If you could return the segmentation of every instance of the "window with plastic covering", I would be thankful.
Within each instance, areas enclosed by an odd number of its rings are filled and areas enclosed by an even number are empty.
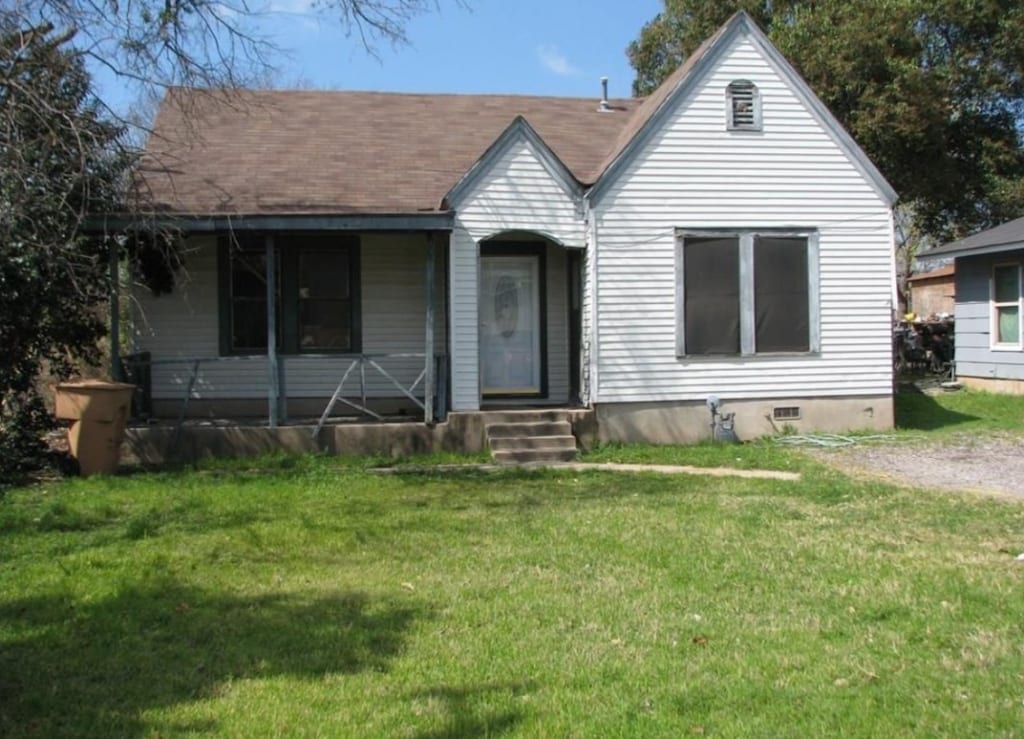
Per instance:
[[[722,355],[794,354],[818,351],[814,327],[816,311],[815,265],[817,256],[816,241],[812,234],[739,232],[735,233],[679,233],[677,252],[677,355],[693,357]]]

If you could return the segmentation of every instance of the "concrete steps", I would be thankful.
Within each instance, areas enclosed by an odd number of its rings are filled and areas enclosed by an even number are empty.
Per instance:
[[[575,460],[577,453],[577,442],[566,412],[551,410],[547,411],[514,411],[490,414],[485,428],[489,447],[494,461],[504,464],[529,464],[566,462]]]

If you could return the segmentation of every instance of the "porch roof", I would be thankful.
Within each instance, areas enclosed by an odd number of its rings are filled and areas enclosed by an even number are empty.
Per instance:
[[[603,162],[644,100],[611,100],[612,112],[599,112],[599,98],[565,98],[500,95],[403,94],[374,92],[249,90],[224,93],[177,88],[170,90],[157,116],[141,169],[141,183],[160,212],[198,216],[409,214],[439,212],[443,198],[517,116],[523,116],[582,184],[594,182]]]

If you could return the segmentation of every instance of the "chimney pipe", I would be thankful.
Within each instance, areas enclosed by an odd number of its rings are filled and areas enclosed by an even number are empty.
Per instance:
[[[603,75],[600,79],[602,87],[602,96],[598,110],[601,112],[611,112],[612,110],[608,98],[608,77]]]

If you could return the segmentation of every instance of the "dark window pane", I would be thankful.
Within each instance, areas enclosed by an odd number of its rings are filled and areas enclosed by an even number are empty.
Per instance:
[[[807,243],[805,238],[756,237],[754,247],[755,337],[755,349],[758,353],[769,352],[804,352],[809,350],[809,313]]]
[[[232,302],[232,321],[231,348],[235,351],[250,351],[254,350],[265,351],[267,347],[266,300],[237,299]]]
[[[235,352],[265,352],[267,348],[266,253],[257,247],[232,244],[230,248],[230,351]],[[277,302],[278,343],[280,343],[281,304],[279,288]],[[278,262],[278,280],[280,280],[280,271]]]
[[[352,336],[351,265],[351,250],[346,248],[319,248],[305,249],[299,253],[298,298],[298,342],[300,351],[350,351],[353,345]]]
[[[739,251],[737,238],[687,238],[684,243],[684,274],[685,350],[687,355],[736,354],[740,351]]]
[[[994,271],[995,293],[995,302],[1017,302],[1019,295],[1018,270],[1016,265],[996,267]]]
[[[236,251],[232,255],[232,297],[257,298],[265,298],[266,292],[266,262],[264,254],[249,253]]]
[[[349,298],[349,268],[350,258],[348,249],[327,251],[305,251],[300,254],[299,281],[300,298]]]
[[[342,351],[351,349],[351,314],[349,301],[331,300],[301,300],[299,334],[300,348],[304,350],[327,350]]]

